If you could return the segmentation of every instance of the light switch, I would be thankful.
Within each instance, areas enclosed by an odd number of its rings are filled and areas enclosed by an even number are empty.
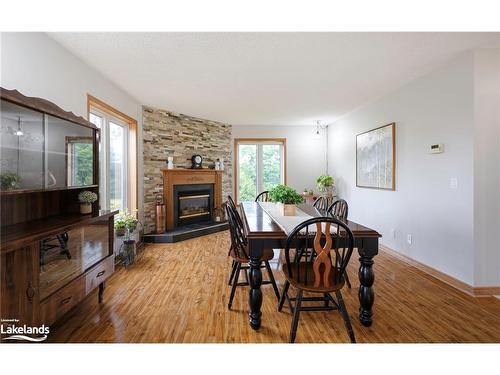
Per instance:
[[[458,178],[456,177],[451,177],[450,180],[450,188],[453,189],[457,189],[458,187]]]

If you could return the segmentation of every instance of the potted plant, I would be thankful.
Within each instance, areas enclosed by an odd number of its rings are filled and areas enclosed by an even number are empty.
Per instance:
[[[328,175],[322,175],[317,178],[317,186],[319,191],[326,195],[330,197],[333,196],[334,180],[332,176]]]
[[[118,236],[124,236],[127,231],[131,233],[136,229],[138,222],[137,218],[133,215],[129,214],[126,210],[123,214],[118,215],[114,223],[115,233]]]
[[[122,248],[121,255],[124,261],[125,267],[133,263],[135,259],[136,253],[136,243],[135,239],[131,239],[131,235],[137,227],[139,221],[134,215],[128,214],[126,210],[125,213],[118,216],[116,221],[114,225],[116,232],[117,236],[124,236]]]
[[[1,189],[4,190],[16,190],[21,188],[21,180],[20,178],[17,174],[13,173],[4,173],[0,175],[0,179]]]
[[[98,198],[97,194],[91,191],[83,191],[79,193],[78,198],[80,202],[80,213],[83,214],[88,214],[92,212],[92,203],[94,203]]]
[[[283,185],[277,185],[269,191],[269,197],[272,203],[273,202],[282,204],[283,216],[294,216],[296,212],[296,204],[303,203],[304,199],[297,191],[290,187]]]

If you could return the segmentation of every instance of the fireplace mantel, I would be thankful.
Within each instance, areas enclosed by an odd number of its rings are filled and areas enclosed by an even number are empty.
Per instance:
[[[222,177],[223,171],[211,169],[163,169],[163,185],[164,199],[166,210],[166,230],[170,231],[174,229],[174,200],[173,198],[175,185],[187,185],[210,184],[214,184],[214,208],[220,208],[222,204]]]

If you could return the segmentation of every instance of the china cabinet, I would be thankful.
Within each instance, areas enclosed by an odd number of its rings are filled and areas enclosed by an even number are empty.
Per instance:
[[[98,289],[98,301],[102,303],[105,280],[114,272],[113,245],[114,231],[113,227],[115,211],[103,211],[99,209],[99,200],[93,203],[91,213],[80,214],[78,194],[83,191],[99,192],[98,171],[99,130],[96,126],[84,119],[64,110],[44,99],[27,97],[14,90],[1,89],[1,138],[0,161],[1,232],[0,257],[1,308],[0,315],[2,319],[17,320],[18,325],[52,324],[94,290]]]

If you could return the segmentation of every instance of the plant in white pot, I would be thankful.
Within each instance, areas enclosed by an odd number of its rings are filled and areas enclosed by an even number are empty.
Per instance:
[[[304,198],[292,188],[284,185],[277,185],[269,191],[269,197],[272,203],[273,202],[282,204],[283,216],[294,216],[296,212],[296,204],[304,203]]]
[[[98,198],[97,194],[91,191],[83,191],[79,193],[78,197],[80,204],[80,213],[83,214],[88,214],[92,212],[92,203],[94,203]]]
[[[317,186],[319,191],[325,195],[329,197],[333,197],[334,187],[334,180],[332,176],[328,175],[322,175],[317,178]]]

